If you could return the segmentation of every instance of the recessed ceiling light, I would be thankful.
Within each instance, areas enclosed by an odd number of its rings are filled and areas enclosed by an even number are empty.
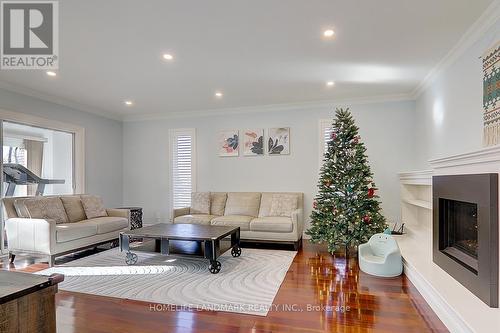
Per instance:
[[[223,96],[223,93],[219,91],[215,92],[215,97],[220,98],[224,97]]]
[[[329,87],[333,87],[335,84],[335,82],[333,81],[329,81],[325,84]]]
[[[329,38],[334,36],[335,34],[334,30],[330,29],[328,29],[323,32],[323,36]]]
[[[168,54],[166,53],[164,54],[163,55],[163,59],[171,61],[169,60],[173,60],[173,58],[174,58],[172,54]]]
[[[45,73],[49,76],[54,77],[58,74],[56,72],[52,71],[48,71]]]
[[[129,100],[126,100],[125,102],[124,100],[124,104],[128,106],[132,106],[133,105],[133,101]]]

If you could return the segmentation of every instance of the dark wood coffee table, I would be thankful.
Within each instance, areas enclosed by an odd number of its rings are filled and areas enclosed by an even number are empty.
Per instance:
[[[131,251],[131,249],[138,250],[139,246],[131,248],[129,239],[139,237],[153,239],[160,243],[160,253],[164,255],[178,255],[174,253],[170,253],[170,241],[191,241],[204,243],[203,257],[210,260],[209,271],[216,275],[221,269],[221,263],[216,259],[226,251],[221,251],[220,241],[230,236],[230,242],[231,253],[233,257],[238,257],[241,255],[240,240],[240,227],[234,227],[215,226],[186,224],[166,224],[162,223],[133,230],[121,232],[119,237],[120,245],[120,250],[126,252],[126,264],[131,265],[136,263],[138,258],[136,254]]]

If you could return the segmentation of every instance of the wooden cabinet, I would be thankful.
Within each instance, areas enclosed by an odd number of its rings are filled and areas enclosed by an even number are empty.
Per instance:
[[[57,284],[63,280],[63,275],[55,274],[49,277],[25,273],[5,271],[0,271],[0,332],[5,333],[52,333],[56,331],[55,295],[58,289]]]

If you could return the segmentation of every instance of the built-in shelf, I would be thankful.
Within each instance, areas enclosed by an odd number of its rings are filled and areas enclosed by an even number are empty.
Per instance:
[[[431,252],[432,244],[432,180],[433,171],[419,171],[415,172],[410,172],[400,173],[401,203],[401,221],[405,223],[406,237],[397,238],[403,257],[407,260],[413,260],[413,256],[420,256],[419,260],[430,263],[432,260]],[[418,248],[420,252],[414,252],[414,248]]]
[[[406,203],[412,205],[423,208],[431,210],[432,208],[432,203],[428,201],[416,199],[403,198],[402,200]]]

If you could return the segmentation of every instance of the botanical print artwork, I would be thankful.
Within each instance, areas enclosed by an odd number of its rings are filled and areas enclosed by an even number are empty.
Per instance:
[[[220,132],[219,141],[218,146],[219,144],[219,156],[238,156],[239,154],[238,145],[239,147],[239,134],[238,130],[226,130]]]
[[[290,152],[290,128],[270,128],[269,131],[268,147],[268,151],[269,155],[288,155]]]
[[[263,141],[264,137],[264,129],[248,129],[244,131],[244,155],[248,156],[263,155],[264,153],[264,145]]]

